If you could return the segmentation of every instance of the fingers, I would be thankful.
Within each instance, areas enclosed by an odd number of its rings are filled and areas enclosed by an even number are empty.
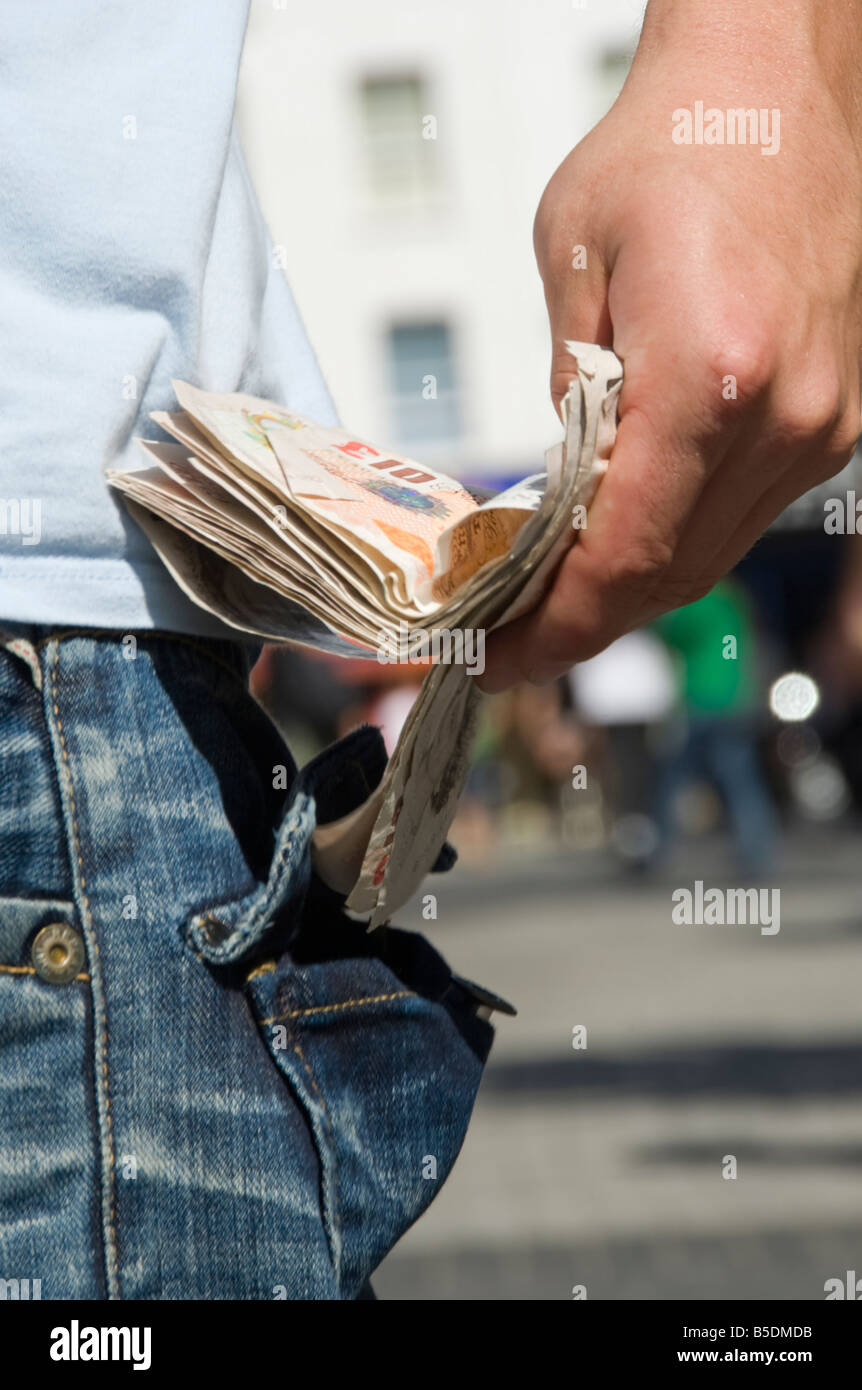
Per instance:
[[[490,637],[481,687],[498,690],[519,679],[542,683],[599,651],[630,628],[707,593],[789,502],[842,467],[850,456],[860,424],[856,330],[838,332],[809,301],[794,315],[773,280],[774,260],[765,258],[755,300],[740,289],[732,247],[740,236],[740,216],[717,209],[713,230],[702,233],[702,187],[678,191],[669,224],[660,205],[647,217],[635,202],[624,204],[626,237],[608,238],[595,223],[596,251],[577,234],[579,217],[591,226],[578,182],[578,197],[546,196],[536,220],[536,244],[554,341],[551,390],[557,409],[570,383],[573,364],[563,345],[567,338],[613,344],[624,365],[619,427],[610,465],[590,511],[587,527],[561,563],[552,588],[532,613]],[[548,192],[568,173],[565,161]]]
[[[826,370],[821,380],[812,383],[809,372],[807,390],[786,388],[783,380],[774,386],[746,428],[745,435],[704,489],[674,562],[684,573],[699,561],[703,580],[711,585],[731,569],[786,507],[807,491],[839,473],[853,455],[860,427],[858,369],[851,364],[844,379],[851,383],[845,387],[838,384],[839,372]],[[805,380],[801,372],[795,381]]]
[[[670,573],[683,581],[682,588],[674,581],[666,594],[661,584],[646,607],[644,621],[648,621],[673,605],[666,598],[676,599],[677,605],[694,600],[694,589],[707,590],[728,570],[722,567],[722,553],[763,497],[791,474],[796,478],[795,466],[799,458],[799,451],[780,446],[766,435],[766,406],[764,402],[744,424],[731,432],[727,451],[720,465],[707,480],[677,545]]]
[[[852,455],[852,449],[847,452],[842,464],[835,468],[828,464],[829,471],[812,482],[812,470],[807,460],[803,460],[791,473],[763,495],[752,510],[713,559],[711,567],[715,574],[714,582],[733,567],[752,547],[765,531],[789,505],[812,487],[830,478],[846,464]]]
[[[649,380],[652,360],[669,361],[667,352],[628,358],[618,434],[609,468],[590,513],[589,524],[562,563],[551,591],[534,612],[490,638],[482,687],[491,692],[522,678],[541,684],[604,648],[615,638],[666,611],[701,597],[741,558],[772,521],[802,493],[839,472],[853,454],[860,423],[858,368],[840,369],[825,349],[811,355],[819,366],[802,371],[799,364],[773,376],[767,360],[750,372],[740,399],[718,404],[715,387],[727,361],[718,360],[691,373],[670,373],[676,385],[669,392],[666,368],[661,383]]]
[[[556,413],[561,416],[561,404],[568,391],[576,371],[572,356],[565,346],[565,339],[610,346],[613,334],[605,297],[600,287],[592,287],[576,280],[570,285],[566,282],[567,295],[563,301],[557,298],[553,304],[546,295],[551,325],[564,324],[566,329],[554,334],[550,375],[550,394]]]
[[[704,431],[699,417],[684,423],[688,393],[679,378],[678,401],[655,397],[651,416],[635,403],[622,416],[610,464],[590,512],[589,523],[563,561],[549,593],[535,611],[491,637],[486,647],[486,670],[480,685],[488,692],[502,688],[520,678],[541,682],[594,654],[635,623],[658,583],[668,574],[681,535],[706,481],[716,468],[729,441]],[[636,380],[629,399],[639,400]]]
[[[553,404],[558,414],[574,373],[572,358],[564,346],[566,339],[612,346],[613,332],[607,301],[609,268],[596,240],[585,233],[584,227],[590,223],[583,215],[581,203],[566,203],[564,218],[554,196],[554,190],[568,163],[567,159],[552,179],[537,211],[534,227],[534,248],[544,288],[552,341],[552,359],[550,373],[550,391]]]

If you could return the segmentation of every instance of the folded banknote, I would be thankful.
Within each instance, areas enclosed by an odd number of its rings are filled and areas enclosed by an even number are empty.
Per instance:
[[[175,381],[178,411],[152,414],[173,442],[141,441],[149,466],[108,475],[181,588],[199,605],[239,630],[348,657],[406,660],[428,657],[432,662],[380,784],[364,805],[340,822],[317,827],[314,848],[316,870],[373,927],[385,921],[411,896],[436,859],[454,816],[469,766],[470,747],[480,694],[475,684],[477,639],[536,605],[568,547],[575,543],[613,447],[623,367],[612,351],[589,344],[567,343],[573,362],[571,386],[562,404],[564,439],[546,454],[545,469],[496,494],[472,488],[426,465],[370,444],[344,428],[323,427],[279,404],[242,394],[217,394]]]

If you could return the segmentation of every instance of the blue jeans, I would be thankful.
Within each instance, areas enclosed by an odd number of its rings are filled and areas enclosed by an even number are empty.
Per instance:
[[[385,755],[377,730],[361,729],[298,772],[276,730],[247,693],[248,655],[240,645],[158,634],[51,633],[17,628],[0,657],[0,1279],[40,1281],[41,1298],[205,1299],[354,1298],[367,1296],[369,1274],[436,1194],[460,1148],[494,1031],[479,1011],[486,993],[454,975],[423,937],[387,927],[368,935],[310,870],[310,838],[316,821],[334,820],[366,797],[382,773]]]

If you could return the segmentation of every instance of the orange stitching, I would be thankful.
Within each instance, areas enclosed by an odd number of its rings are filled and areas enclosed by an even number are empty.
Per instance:
[[[93,942],[96,958],[100,961],[100,952],[89,901],[86,891],[86,883],[71,768],[59,711],[57,692],[57,672],[59,657],[59,641],[55,648],[52,664],[52,702],[67,780],[72,818],[72,828],[79,871],[82,901]],[[109,1205],[108,1218],[109,1235],[108,1246],[109,1283],[112,1274],[114,1284],[119,1290],[116,1230],[114,1173],[116,1160],[114,1151],[112,1118],[110,1111],[110,1097],[108,1081],[107,1030],[107,1014],[103,997],[104,1020],[101,1047],[106,1129],[110,1161],[110,1168],[107,1176]]]
[[[276,966],[275,961],[267,961],[252,969],[245,978],[249,981],[271,972],[275,970]]]
[[[318,1100],[325,1128],[328,1136],[332,1167],[333,1218],[337,1225],[339,1220],[338,1173],[337,1153],[334,1134],[325,1101],[309,1064],[305,1057],[295,1036],[291,1036],[290,1041],[294,1052],[305,1070],[312,1088]],[[297,1009],[261,1021],[261,1027],[311,1014],[333,1012],[355,1006],[377,1003],[399,998],[413,997],[416,992],[404,990],[375,996],[367,996],[344,1001],[338,1004]]]
[[[19,974],[36,974],[35,968],[31,966],[13,966],[0,964],[0,973]],[[85,972],[81,972],[74,977],[74,979],[89,982],[90,978],[89,974]]]
[[[356,1006],[368,1005],[400,998],[415,997],[415,991],[406,990],[391,993],[352,999],[336,1004],[324,1006],[317,1006],[296,1010],[262,1020],[261,1026],[269,1025],[282,1020],[290,1019],[310,1014],[333,1012]]]

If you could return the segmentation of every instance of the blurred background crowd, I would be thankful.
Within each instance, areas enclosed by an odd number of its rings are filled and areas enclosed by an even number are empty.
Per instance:
[[[452,836],[466,865],[485,867],[563,846],[574,854],[603,852],[624,873],[665,869],[678,841],[725,833],[737,867],[752,879],[774,871],[779,861],[782,827],[854,823],[862,808],[862,578],[856,537],[828,537],[821,527],[776,527],[733,574],[701,600],[620,640],[549,687],[522,686],[484,701],[471,775]],[[364,721],[380,726],[391,752],[419,688],[422,666],[352,662],[287,648],[266,647],[255,669],[252,686],[301,761]]]
[[[422,6],[379,0],[357,8],[344,0],[308,7],[285,0],[255,0],[240,82],[239,115],[247,157],[275,240],[275,255],[288,273],[343,419],[354,430],[478,485],[501,488],[541,468],[545,449],[560,436],[547,391],[549,348],[541,288],[531,255],[532,214],[552,169],[609,107],[623,82],[636,44],[642,8],[636,0],[523,7],[509,0],[440,1],[431,21]],[[857,459],[844,475],[796,502],[722,589],[680,618],[624,640],[550,690],[520,689],[486,703],[473,773],[455,834],[463,860],[484,865],[554,842],[577,851],[608,850],[624,869],[658,866],[678,837],[729,828],[745,868],[765,872],[776,860],[781,824],[851,816],[861,796],[859,649],[862,600],[855,595],[854,537],[825,533],[824,501],[862,483]],[[365,719],[380,724],[391,747],[416,693],[417,669],[329,661],[282,650],[266,652],[255,675],[255,689],[301,757]],[[789,710],[768,700],[772,684],[788,671],[806,673],[813,683]]]
[[[404,1298],[567,1298],[578,1284],[592,1297],[823,1298],[823,1280],[862,1267],[862,1038],[857,1015],[862,948],[858,877],[862,800],[862,545],[853,525],[862,472],[858,454],[842,474],[792,505],[731,576],[703,600],[625,638],[550,687],[520,687],[485,701],[473,770],[452,835],[461,862],[437,882],[434,914],[409,906],[398,919],[427,933],[460,971],[513,998],[521,1017],[502,1022],[464,1153],[441,1196],[385,1263],[377,1282],[381,1294]],[[343,421],[355,432],[476,484],[501,488],[537,470],[561,431],[548,398],[548,324],[531,248],[532,216],[550,173],[615,100],[639,37],[640,0],[555,0],[537,7],[510,0],[440,0],[430,9],[411,0],[254,0],[237,110],[251,175]],[[363,720],[380,725],[391,749],[416,694],[423,668],[337,660],[267,647],[253,672],[254,692],[284,731],[298,763]],[[769,939],[735,927],[720,933],[671,926],[669,885],[693,880],[782,886],[782,931]],[[850,525],[826,526],[828,499],[841,499]],[[722,1181],[725,1155],[739,1159],[739,1181]],[[588,1029],[589,1049],[573,1051],[573,1028]]]

